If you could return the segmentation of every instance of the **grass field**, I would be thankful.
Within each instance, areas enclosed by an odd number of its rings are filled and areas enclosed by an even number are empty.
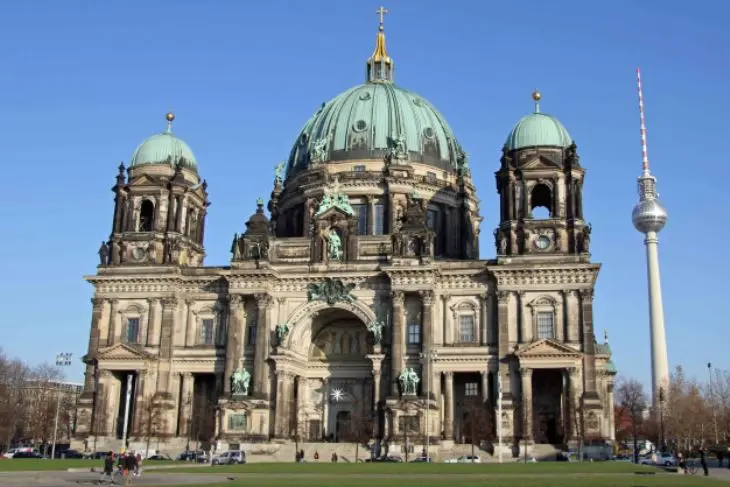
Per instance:
[[[0,472],[25,471],[59,471],[66,470],[70,468],[87,468],[95,467],[99,468],[103,466],[103,460],[63,459],[50,460],[48,459],[4,459],[0,461]],[[154,461],[153,465],[170,465],[182,462],[164,461]]]

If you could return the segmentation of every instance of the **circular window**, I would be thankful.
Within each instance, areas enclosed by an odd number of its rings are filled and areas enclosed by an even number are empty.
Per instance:
[[[413,104],[417,106],[421,106],[422,104],[422,103],[421,99],[417,98],[414,98],[413,100]]]
[[[371,99],[371,96],[369,92],[365,91],[359,95],[359,99],[363,101],[367,101]]]
[[[367,127],[367,122],[363,120],[357,120],[354,125],[354,129],[359,132],[364,131]]]
[[[426,127],[423,132],[424,136],[428,138],[433,138],[434,136],[434,132],[432,128],[430,127]]]
[[[551,242],[550,238],[544,235],[541,235],[536,239],[535,244],[538,249],[543,250],[547,249],[550,246]]]

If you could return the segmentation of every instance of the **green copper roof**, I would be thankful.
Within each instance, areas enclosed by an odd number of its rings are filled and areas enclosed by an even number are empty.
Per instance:
[[[180,164],[190,169],[196,170],[197,166],[197,161],[191,149],[185,142],[174,135],[171,130],[171,123],[174,118],[173,114],[168,114],[168,127],[165,132],[151,136],[144,141],[138,146],[133,155],[131,160],[130,167],[153,164],[169,164],[173,166]]]
[[[287,173],[321,163],[341,161],[385,158],[393,155],[404,162],[420,162],[447,169],[455,169],[466,165],[466,157],[445,119],[431,103],[414,93],[390,83],[367,83],[352,88],[323,104],[304,126],[290,154]]]
[[[549,115],[537,111],[520,119],[511,131],[505,143],[507,150],[515,150],[530,147],[550,147],[567,148],[572,144],[573,140],[564,126],[555,118]]]

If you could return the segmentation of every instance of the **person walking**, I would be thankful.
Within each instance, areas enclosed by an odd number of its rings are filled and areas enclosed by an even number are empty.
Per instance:
[[[102,475],[96,485],[102,485],[106,479],[109,485],[115,485],[114,478],[114,467],[115,462],[114,453],[110,450],[104,458],[104,463]]]
[[[707,448],[703,447],[704,448],[700,448],[700,462],[703,469],[704,473],[705,476],[709,476],[709,474],[707,462]]]

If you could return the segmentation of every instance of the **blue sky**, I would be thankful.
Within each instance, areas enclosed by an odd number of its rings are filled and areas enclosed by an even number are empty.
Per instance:
[[[99,243],[109,235],[113,206],[111,188],[119,161],[127,162],[139,141],[165,128],[164,113],[176,112],[175,132],[192,145],[213,200],[206,227],[207,264],[226,265],[233,233],[242,231],[258,196],[269,197],[274,164],[286,158],[301,127],[321,103],[364,80],[364,63],[374,47],[378,3],[366,1],[204,2],[190,0],[105,2],[40,0],[0,4],[0,145],[4,175],[0,180],[0,202],[5,214],[0,249],[0,319],[4,351],[36,363],[52,359],[59,350],[84,355],[88,340],[92,288],[81,277],[95,272]],[[721,196],[730,171],[722,141],[728,139],[726,121],[730,106],[730,48],[724,31],[730,10],[728,2],[630,1],[596,2],[567,1],[445,2],[397,0],[387,4],[386,30],[390,53],[396,60],[396,82],[426,97],[440,109],[467,150],[482,204],[482,257],[494,256],[492,232],[499,216],[494,176],[503,142],[514,122],[533,109],[529,94],[536,87],[543,91],[542,111],[558,116],[576,141],[587,173],[584,212],[593,225],[593,260],[603,263],[595,303],[596,332],[607,329],[620,372],[647,381],[650,375],[647,294],[642,236],[631,227],[631,209],[637,200],[636,183],[641,164],[634,68],[642,66],[650,160],[671,219],[661,235],[660,254],[670,363],[705,381],[707,362],[730,369],[725,348],[730,340],[726,303],[730,268],[725,247],[730,240],[726,199]],[[72,379],[81,380],[83,367],[77,362],[69,372]]]

